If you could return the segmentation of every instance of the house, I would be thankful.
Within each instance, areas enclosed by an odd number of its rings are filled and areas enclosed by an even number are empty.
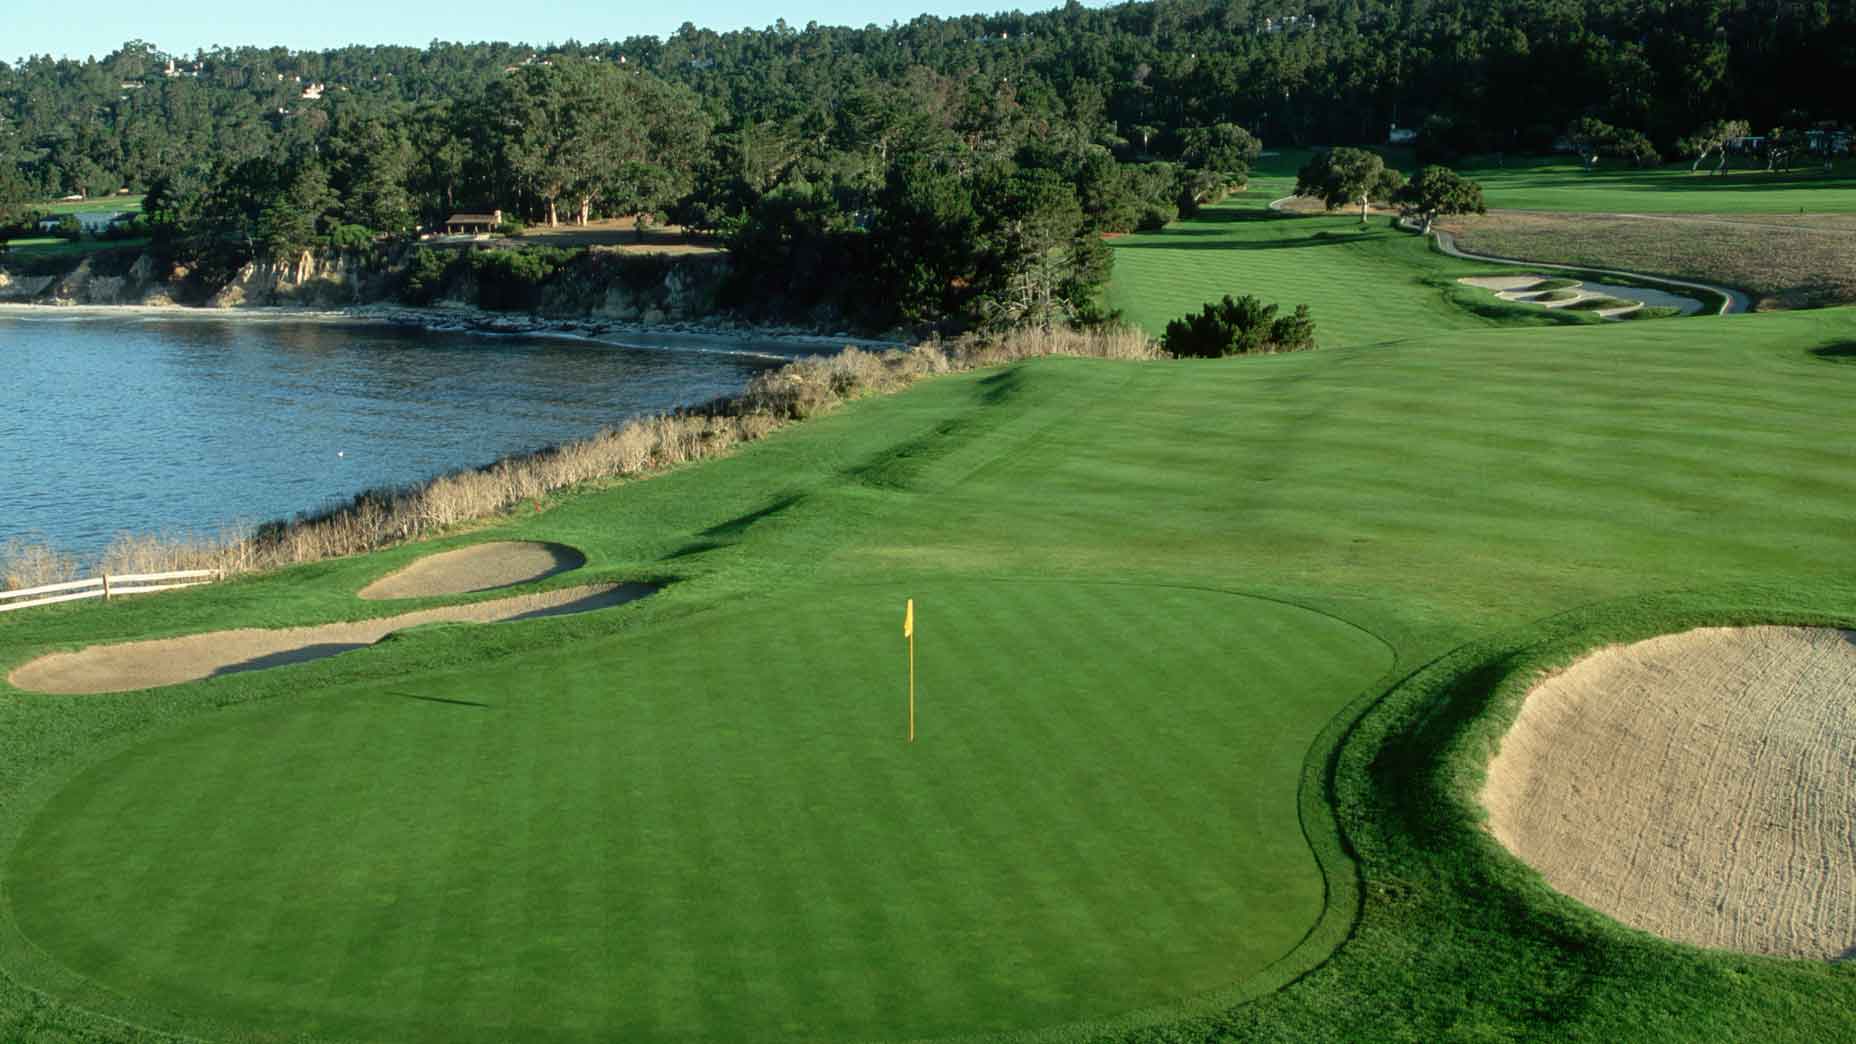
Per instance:
[[[451,215],[444,223],[445,233],[451,235],[486,235],[495,231],[503,222],[503,212],[498,209],[488,213],[470,213],[462,212]]]
[[[1402,128],[1393,123],[1390,128],[1388,135],[1387,144],[1395,146],[1414,144],[1418,137],[1418,131],[1413,128]]]

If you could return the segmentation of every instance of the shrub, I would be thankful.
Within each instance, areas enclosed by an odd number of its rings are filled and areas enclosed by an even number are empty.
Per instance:
[[[403,300],[412,305],[423,306],[431,304],[442,291],[449,268],[455,257],[451,252],[421,247],[412,253],[403,277],[401,296]]]
[[[355,251],[364,250],[372,246],[376,238],[375,232],[364,226],[349,224],[335,226],[329,234],[329,245],[334,249],[340,251]]]
[[[82,223],[75,215],[67,213],[59,216],[51,233],[57,237],[72,241],[80,240],[84,235]]]
[[[1310,319],[1307,305],[1298,305],[1291,316],[1277,318],[1278,308],[1251,295],[1236,299],[1227,294],[1221,302],[1205,304],[1200,313],[1169,322],[1162,342],[1165,349],[1178,358],[1215,358],[1235,355],[1306,350],[1314,347],[1314,322]]]
[[[497,225],[495,230],[496,234],[507,237],[518,237],[524,234],[527,225],[518,219],[506,218]]]
[[[487,310],[533,310],[540,302],[542,285],[562,267],[579,255],[579,251],[544,247],[531,249],[499,249],[470,254],[469,263],[480,281],[479,304]]]

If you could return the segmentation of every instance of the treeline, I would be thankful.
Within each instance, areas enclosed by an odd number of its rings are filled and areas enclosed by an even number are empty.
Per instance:
[[[94,62],[35,57],[0,67],[0,211],[65,195],[144,190],[156,245],[207,271],[319,244],[351,246],[429,226],[454,211],[500,209],[528,223],[643,213],[727,235],[740,263],[737,306],[834,309],[861,321],[974,322],[1085,313],[1108,264],[1098,235],[1158,224],[1241,185],[1260,145],[1382,143],[1393,124],[1422,128],[1427,160],[1486,150],[1539,151],[1567,145],[1568,127],[1604,128],[1573,143],[1645,161],[1699,150],[1697,134],[1742,119],[1758,132],[1856,118],[1856,93],[1828,88],[1856,75],[1856,0],[1574,0],[1553,6],[1515,0],[1165,1],[852,28],[813,25],[716,34],[687,25],[671,36],[532,48],[500,43],[348,48],[317,53],[243,47],[172,56],[138,40]]]

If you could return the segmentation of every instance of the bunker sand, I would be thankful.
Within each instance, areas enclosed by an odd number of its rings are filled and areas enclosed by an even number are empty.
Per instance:
[[[653,585],[630,583],[581,586],[459,606],[433,608],[380,619],[289,629],[238,629],[179,637],[93,646],[74,652],[52,654],[34,659],[13,671],[7,681],[22,690],[52,694],[90,694],[147,689],[221,675],[288,665],[331,656],[372,645],[397,630],[434,622],[505,622],[585,612],[619,605],[655,592]]]
[[[1631,926],[1686,943],[1762,954],[1823,959],[1847,958],[1856,952],[1856,633],[1810,627],[1705,628],[1596,652],[1534,688],[1492,762],[1482,796],[1494,836],[1559,890]]]
[[[410,565],[372,583],[357,593],[362,599],[377,600],[451,596],[485,591],[543,579],[584,566],[586,557],[574,548],[554,543],[501,541],[478,544],[423,557]]]

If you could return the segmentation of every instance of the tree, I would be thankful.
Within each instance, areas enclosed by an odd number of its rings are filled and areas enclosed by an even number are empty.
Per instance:
[[[1321,199],[1329,210],[1351,203],[1359,204],[1362,224],[1367,221],[1372,199],[1388,199],[1404,185],[1403,175],[1386,167],[1379,154],[1364,149],[1337,147],[1317,154],[1298,171],[1296,195]]]
[[[1226,294],[1221,302],[1205,304],[1199,314],[1191,314],[1168,323],[1162,344],[1169,353],[1182,358],[1217,358],[1237,355],[1305,350],[1314,347],[1314,327],[1307,304],[1299,305],[1291,316],[1277,317],[1278,305],[1265,303],[1250,294],[1236,299]]]
[[[1609,154],[1628,161],[1640,168],[1660,165],[1662,158],[1660,153],[1646,135],[1633,129],[1619,128],[1606,150]]]
[[[1580,157],[1584,167],[1588,172],[1596,169],[1600,155],[1617,141],[1619,133],[1618,129],[1594,117],[1587,116],[1576,120],[1568,126],[1564,136]]]
[[[1428,234],[1436,218],[1445,215],[1486,212],[1481,185],[1439,164],[1423,168],[1417,176],[1394,195],[1393,200],[1399,204],[1405,217],[1422,219],[1422,232]]]
[[[1251,166],[1261,154],[1262,143],[1242,127],[1229,123],[1220,123],[1205,127],[1191,127],[1181,132],[1180,160],[1185,166],[1220,172],[1231,176],[1240,184],[1246,179]]]
[[[1691,171],[1697,170],[1702,162],[1709,154],[1719,151],[1719,161],[1715,174],[1725,174],[1729,157],[1727,146],[1730,142],[1749,136],[1751,132],[1750,123],[1745,120],[1713,120],[1677,144],[1682,155],[1694,155]]]

